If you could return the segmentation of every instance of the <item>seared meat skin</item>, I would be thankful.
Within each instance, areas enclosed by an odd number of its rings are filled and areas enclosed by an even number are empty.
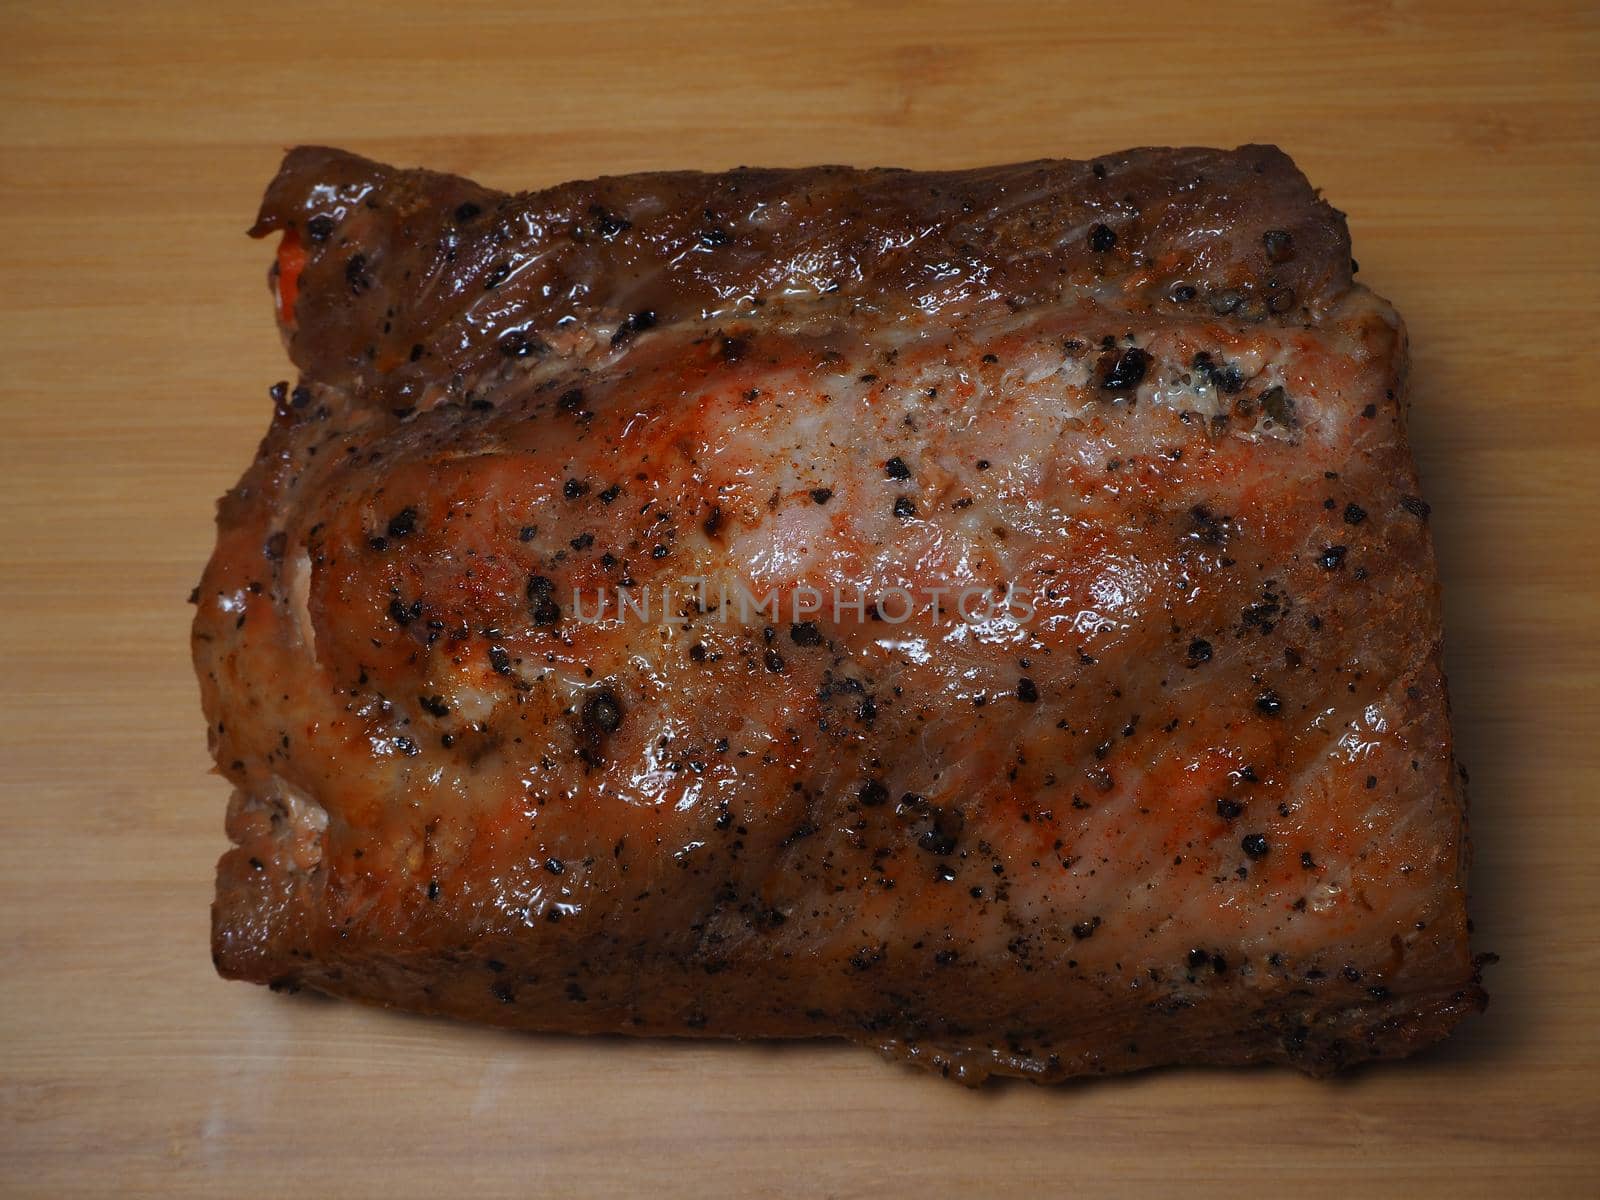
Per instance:
[[[299,385],[283,388],[258,458],[220,507],[218,545],[198,592],[193,648],[217,763],[236,788],[213,916],[215,960],[222,974],[537,1030],[752,1037],[846,1036],[973,1082],[996,1072],[1047,1080],[1168,1063],[1281,1061],[1314,1073],[1431,1044],[1484,1001],[1467,940],[1465,800],[1452,762],[1434,559],[1404,430],[1405,334],[1389,305],[1353,283],[1345,222],[1273,147],[1158,151],[950,173],[822,169],[624,176],[516,196],[315,147],[290,153],[252,232],[285,234],[272,282]],[[960,590],[1006,588],[1027,603],[968,621]],[[620,614],[617,589],[655,600],[668,603]]]

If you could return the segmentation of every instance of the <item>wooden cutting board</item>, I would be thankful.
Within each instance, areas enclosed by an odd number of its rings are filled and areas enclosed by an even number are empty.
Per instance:
[[[1600,20],[1588,3],[1110,4],[556,4],[230,5],[7,3],[0,27],[0,395],[0,670],[0,1190],[9,1195],[1036,1195],[1596,1194],[1600,1121],[1600,865],[1596,495]],[[208,964],[207,912],[226,789],[209,767],[187,653],[188,593],[210,548],[212,503],[250,457],[268,418],[267,385],[287,373],[262,279],[271,250],[242,236],[283,147],[312,140],[520,188],[609,171],[828,161],[932,167],[1105,152],[1135,144],[1280,142],[1350,218],[1363,279],[1397,303],[1414,335],[1414,434],[1443,564],[1458,735],[1473,779],[1477,943],[1504,956],[1488,977],[1493,1007],[1424,1059],[1319,1084],[1282,1071],[1175,1071],[1049,1090],[1011,1084],[969,1093],[840,1045],[738,1045],[550,1039],[479,1030],[221,982]]]

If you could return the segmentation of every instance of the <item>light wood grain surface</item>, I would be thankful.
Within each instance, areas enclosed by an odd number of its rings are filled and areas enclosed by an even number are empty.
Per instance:
[[[1600,1172],[1600,847],[1596,489],[1600,19],[1588,3],[918,4],[913,3],[440,5],[7,3],[0,5],[0,601],[0,1190],[9,1195],[1038,1195],[1208,1194],[1595,1195]],[[226,789],[209,768],[187,650],[188,593],[212,544],[212,503],[251,456],[269,415],[266,385],[287,373],[262,278],[271,251],[241,234],[284,146],[313,140],[521,188],[608,171],[826,161],[947,167],[1170,143],[1232,144],[1277,141],[1350,217],[1362,276],[1407,315],[1414,340],[1414,435],[1442,561],[1457,729],[1472,775],[1477,943],[1500,953],[1490,1011],[1424,1059],[1321,1084],[1279,1071],[1173,1071],[1048,1091],[1015,1084],[968,1093],[850,1048],[547,1039],[486,1031],[221,982],[208,964],[207,914]]]

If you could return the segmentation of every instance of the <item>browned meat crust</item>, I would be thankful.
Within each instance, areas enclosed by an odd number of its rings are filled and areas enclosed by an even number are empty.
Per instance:
[[[1485,1000],[1467,942],[1465,798],[1452,762],[1434,562],[1404,430],[1405,333],[1392,309],[1353,282],[1345,224],[1276,148],[1159,150],[941,174],[837,169],[622,176],[514,196],[317,147],[290,152],[251,232],[285,234],[272,280],[298,384],[283,384],[258,458],[220,507],[218,547],[197,593],[194,655],[217,763],[236,788],[214,910],[214,954],[222,974],[530,1029],[747,1037],[846,1036],[973,1082],[995,1072],[1046,1080],[1180,1062],[1287,1062],[1314,1074],[1427,1046]],[[1026,606],[972,618],[955,597],[1009,588]],[[584,603],[671,588],[651,618]],[[909,618],[878,608],[898,588],[913,596]]]

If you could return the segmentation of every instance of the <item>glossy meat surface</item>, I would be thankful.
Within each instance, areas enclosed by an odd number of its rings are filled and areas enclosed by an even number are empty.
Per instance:
[[[215,961],[225,975],[532,1029],[746,1037],[846,1036],[973,1082],[995,1072],[1046,1080],[1176,1062],[1283,1061],[1315,1073],[1428,1045],[1484,1001],[1466,938],[1464,800],[1452,759],[1434,559],[1404,431],[1404,328],[1387,304],[1353,283],[1346,226],[1275,148],[1162,150],[944,174],[836,169],[624,176],[511,197],[456,179],[307,147],[289,154],[252,232],[284,234],[271,282],[299,383],[281,386],[258,459],[220,506],[218,547],[197,593],[194,654],[216,760],[235,788],[213,917]]]

